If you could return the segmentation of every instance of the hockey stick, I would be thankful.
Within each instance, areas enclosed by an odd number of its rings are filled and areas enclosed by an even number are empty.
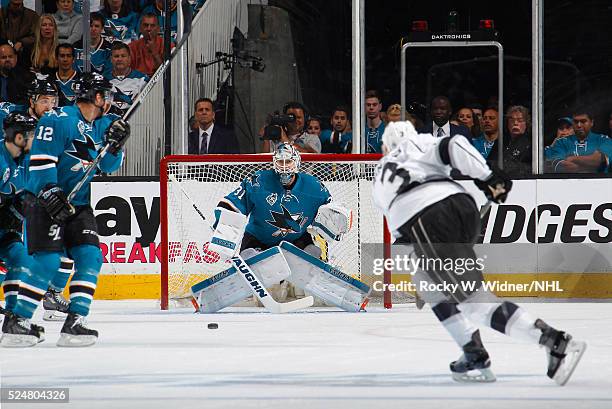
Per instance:
[[[190,203],[191,205],[201,218],[210,230],[214,232],[214,230],[210,223],[191,198],[173,174],[168,174],[168,178],[173,182],[176,183],[183,194],[187,199]]]
[[[131,105],[123,116],[124,121],[129,121],[135,110],[142,102],[150,92],[154,86],[164,74],[174,57],[187,40],[191,31],[193,14],[190,6],[187,0],[183,0],[181,6],[183,11],[184,21],[183,34],[171,54],[157,70],[149,81],[139,93],[136,100]],[[99,150],[97,155],[87,168],[81,179],[74,187],[66,199],[71,202],[84,185],[89,179],[92,173],[98,166],[100,162],[106,154],[110,146],[107,144]]]
[[[286,313],[310,307],[314,304],[314,298],[311,296],[285,303],[278,303],[266,290],[261,279],[256,274],[240,256],[236,256],[231,259],[234,266],[249,287],[254,296],[258,298],[265,308],[272,313]]]

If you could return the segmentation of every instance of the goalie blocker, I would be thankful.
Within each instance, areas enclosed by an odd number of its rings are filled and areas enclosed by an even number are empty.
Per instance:
[[[246,260],[246,263],[263,283],[267,287],[286,279],[298,287],[346,311],[353,312],[360,311],[367,303],[370,290],[369,286],[287,242],[283,242],[278,246],[274,247]],[[193,286],[192,291],[198,302],[201,312],[209,313],[218,311],[245,299],[253,293],[252,284],[240,276],[236,267],[232,267]]]

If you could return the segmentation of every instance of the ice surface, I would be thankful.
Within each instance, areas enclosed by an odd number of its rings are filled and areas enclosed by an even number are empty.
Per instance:
[[[2,387],[70,387],[70,404],[2,404],[2,408],[174,408],[347,408],[351,409],[490,408],[612,408],[612,304],[599,303],[523,304],[531,313],[589,343],[589,347],[568,386],[559,387],[545,376],[546,361],[544,349],[515,341],[487,329],[481,330],[483,339],[489,350],[498,380],[495,384],[475,385],[457,384],[451,380],[447,364],[461,353],[427,307],[420,312],[412,305],[387,310],[373,309],[366,313],[351,314],[328,309],[274,316],[255,308],[208,315],[193,314],[189,309],[161,312],[153,301],[96,301],[89,322],[101,335],[97,346],[81,349],[64,349],[54,346],[62,323],[44,323],[48,340],[31,349],[0,349]],[[207,329],[207,323],[219,323],[219,329]]]

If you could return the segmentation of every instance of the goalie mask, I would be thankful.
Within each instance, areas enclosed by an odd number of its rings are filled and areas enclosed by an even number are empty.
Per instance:
[[[273,156],[273,164],[275,172],[278,174],[282,185],[287,186],[292,182],[293,176],[299,172],[301,160],[298,151],[291,145],[287,143],[282,143],[277,148]]]

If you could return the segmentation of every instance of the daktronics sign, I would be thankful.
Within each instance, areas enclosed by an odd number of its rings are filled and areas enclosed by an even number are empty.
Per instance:
[[[538,243],[612,243],[612,179],[571,179],[567,180],[524,180],[516,181],[508,203],[493,207],[483,222],[486,226],[483,238],[483,243],[536,243],[536,218]],[[97,221],[104,261],[103,273],[126,274],[159,272],[161,255],[160,238],[160,203],[158,182],[93,182],[92,187],[92,204]],[[182,246],[178,243],[170,243],[170,258],[182,258],[184,262],[208,263],[217,261],[215,255],[208,251],[205,243],[192,242]],[[469,180],[460,182],[479,200],[479,206],[485,203],[484,197]]]

